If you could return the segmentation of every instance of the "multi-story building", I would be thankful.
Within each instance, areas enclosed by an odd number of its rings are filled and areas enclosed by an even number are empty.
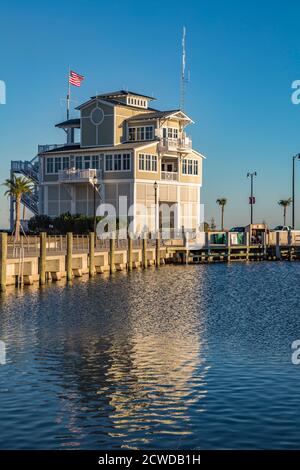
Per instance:
[[[81,118],[68,120],[55,125],[65,130],[68,136],[67,145],[39,147],[38,212],[53,217],[66,212],[93,215],[95,186],[97,189],[97,206],[100,202],[111,203],[118,212],[120,196],[127,197],[127,207],[132,206],[131,212],[135,232],[143,231],[144,219],[141,215],[143,206],[148,209],[147,222],[149,230],[153,230],[153,214],[150,210],[155,201],[155,191],[159,207],[170,207],[170,228],[198,229],[200,222],[200,191],[202,184],[202,161],[204,157],[192,148],[191,138],[187,136],[185,130],[193,121],[181,110],[160,111],[149,106],[154,97],[122,90],[95,96],[77,108]],[[162,210],[158,209],[159,215],[156,220],[162,225],[163,221]],[[80,143],[74,143],[75,132],[80,133]]]

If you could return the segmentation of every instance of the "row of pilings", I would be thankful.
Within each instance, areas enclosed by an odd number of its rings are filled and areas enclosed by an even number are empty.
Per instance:
[[[0,292],[6,291],[7,281],[8,239],[7,233],[3,232],[0,235]],[[39,235],[38,269],[39,284],[44,285],[47,281],[47,271],[46,267],[47,255],[47,234],[43,232]],[[71,281],[73,277],[73,268],[72,263],[73,253],[73,233],[69,232],[66,236],[65,263],[65,273],[67,281]],[[88,236],[88,273],[90,277],[94,276],[97,272],[95,266],[95,233],[91,232]],[[113,235],[109,240],[108,256],[109,262],[109,271],[112,275],[116,270],[115,256],[116,246],[116,237]],[[133,239],[128,233],[127,244],[127,259],[126,268],[129,272],[133,270],[133,252],[134,248],[133,243]],[[148,238],[144,237],[141,241],[141,248],[142,252],[141,261],[141,268],[146,269],[149,263],[147,258]],[[154,264],[157,268],[160,267],[162,261],[160,251],[160,237],[158,236],[155,241],[155,257]]]

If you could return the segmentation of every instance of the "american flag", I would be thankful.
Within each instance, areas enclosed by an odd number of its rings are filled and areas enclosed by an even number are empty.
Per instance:
[[[70,71],[69,78],[69,83],[75,86],[80,87],[82,81],[84,80],[84,76],[81,75],[73,71]]]

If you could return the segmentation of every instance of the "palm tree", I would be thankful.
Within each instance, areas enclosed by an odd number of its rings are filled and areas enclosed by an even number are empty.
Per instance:
[[[21,176],[20,177],[12,176],[11,180],[7,178],[4,184],[8,189],[5,193],[6,196],[11,197],[15,199],[15,223],[14,228],[15,236],[15,240],[19,242],[20,236],[20,217],[21,201],[23,194],[32,194],[32,183],[28,178]]]
[[[289,199],[283,199],[279,201],[278,202],[279,205],[283,207],[283,209],[284,227],[286,224],[286,220],[287,208],[291,205],[292,201],[292,198],[287,198]]]
[[[224,210],[225,206],[227,203],[227,199],[225,198],[218,198],[216,202],[221,208],[221,229],[223,232],[224,228]]]

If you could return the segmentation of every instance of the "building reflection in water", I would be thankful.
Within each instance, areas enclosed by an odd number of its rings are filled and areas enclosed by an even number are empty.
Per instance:
[[[23,353],[18,353],[19,344],[28,356],[30,350],[32,366],[28,368],[28,382],[35,396],[35,408],[47,406],[47,419],[53,422],[48,432],[53,434],[53,442],[61,447],[140,448],[157,445],[158,439],[179,447],[194,430],[193,420],[199,419],[199,412],[205,409],[206,384],[205,380],[208,367],[205,361],[205,312],[200,299],[201,281],[191,272],[183,284],[180,271],[166,268],[159,273],[136,273],[132,276],[118,276],[114,279],[104,279],[78,283],[68,288],[63,285],[44,289],[33,289],[19,298],[17,316],[14,312],[13,298],[8,296],[2,303],[5,314],[2,318],[2,331],[9,336],[12,362],[17,355],[22,362]],[[16,373],[13,387],[18,387],[18,377]],[[34,410],[32,410],[32,426],[34,430]],[[42,423],[42,411],[37,418]]]

